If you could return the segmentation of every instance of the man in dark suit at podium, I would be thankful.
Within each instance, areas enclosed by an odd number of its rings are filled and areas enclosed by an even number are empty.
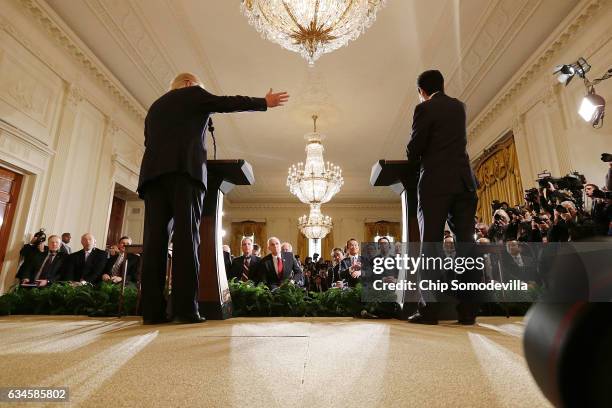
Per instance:
[[[204,196],[207,184],[206,147],[205,135],[211,113],[225,113],[243,111],[264,111],[271,107],[280,106],[289,99],[285,92],[273,93],[271,89],[263,99],[241,96],[216,96],[204,90],[199,79],[194,74],[184,73],[178,75],[171,84],[171,89],[152,104],[145,120],[145,150],[141,166],[138,193],[145,202],[145,215],[143,245],[142,300],[143,324],[163,323],[171,319],[166,314],[166,304],[163,294],[165,283],[169,233],[173,232],[173,275],[171,305],[171,316],[183,323],[197,323],[206,320],[199,315],[197,295],[199,278],[199,230]]]
[[[408,161],[420,162],[420,173],[418,185],[418,217],[423,254],[427,256],[439,256],[446,221],[454,234],[457,248],[462,248],[461,243],[474,242],[474,219],[478,201],[476,193],[477,185],[467,152],[466,109],[462,102],[444,94],[444,80],[442,74],[436,70],[422,72],[417,81],[418,91],[421,102],[415,107],[411,138],[407,147]],[[435,293],[422,293],[423,301],[418,312],[408,319],[412,323],[438,324],[438,306]],[[458,315],[460,324],[474,324],[476,307],[467,294],[459,294]],[[420,271],[420,279],[440,279],[436,271]],[[462,279],[472,279],[466,275]]]

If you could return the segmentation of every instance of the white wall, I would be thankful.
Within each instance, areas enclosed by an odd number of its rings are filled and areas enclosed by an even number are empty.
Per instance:
[[[591,79],[597,78],[612,66],[612,2],[604,0],[583,1],[541,47],[479,116],[469,126],[469,148],[470,158],[476,159],[483,149],[491,145],[509,130],[514,132],[523,188],[533,187],[538,173],[548,169],[554,176],[561,176],[570,171],[576,170],[584,174],[589,181],[603,186],[607,165],[598,160],[602,152],[612,152],[612,79],[602,82],[595,90],[608,101],[608,116],[602,129],[594,129],[577,115],[577,111],[585,90],[582,80],[576,76],[567,88],[558,83],[552,74],[555,65],[572,63],[584,56],[593,67],[587,76]]]
[[[266,222],[267,236],[277,236],[281,241],[287,241],[296,246],[298,233],[297,222],[298,217],[308,213],[308,207],[303,204],[235,204],[225,203],[224,208],[223,228],[228,232],[226,243],[229,244],[229,234],[231,230],[231,223],[249,220]],[[394,222],[401,222],[401,207],[399,197],[397,205],[370,205],[366,204],[345,205],[329,203],[322,206],[322,214],[332,216],[333,228],[334,246],[344,247],[348,238],[355,238],[362,242],[364,238],[364,223],[384,220]],[[264,240],[257,239],[259,244],[265,245]]]
[[[21,244],[42,226],[49,234],[71,232],[75,240],[71,247],[79,248],[79,236],[85,232],[93,232],[102,248],[105,242],[115,181],[132,190],[136,188],[142,149],[142,120],[144,111],[118,82],[55,15],[44,8],[44,3],[31,3],[27,10],[23,2],[3,1],[0,10],[0,165],[25,175],[9,240],[7,255],[0,269],[0,293],[6,291],[14,281]]]

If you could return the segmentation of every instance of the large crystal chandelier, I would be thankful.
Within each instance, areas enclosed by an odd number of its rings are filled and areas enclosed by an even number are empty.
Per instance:
[[[331,52],[347,44],[351,40],[355,40],[375,21],[377,12],[387,0],[242,0],[241,9],[251,25],[265,38],[280,45],[284,48],[298,53],[312,65],[322,54]]]
[[[298,219],[298,227],[300,230],[307,238],[316,240],[324,238],[331,230],[333,226],[332,223],[332,219],[328,216],[323,215],[320,210],[320,205],[314,204],[310,206],[310,213],[308,216],[304,215]]]
[[[320,205],[329,201],[340,189],[344,182],[340,167],[329,162],[325,163],[323,157],[324,148],[321,142],[324,138],[324,135],[317,133],[316,126],[317,115],[313,115],[312,118],[314,122],[314,131],[304,136],[308,143],[306,147],[306,160],[305,164],[301,162],[296,165],[292,165],[288,171],[287,184],[292,194],[296,195],[299,200],[306,204]]]

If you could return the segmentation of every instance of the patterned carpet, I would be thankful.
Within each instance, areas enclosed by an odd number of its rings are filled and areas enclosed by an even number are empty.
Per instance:
[[[117,407],[487,407],[527,407],[550,406],[533,382],[522,355],[522,335],[524,328],[522,318],[480,317],[477,326],[465,327],[449,323],[436,326],[411,325],[397,320],[360,320],[348,318],[241,318],[224,321],[210,321],[200,325],[180,325],[142,326],[139,319],[29,316],[0,317],[0,387],[53,386],[69,388],[70,404],[49,403],[48,406]],[[41,406],[27,402],[26,407]]]

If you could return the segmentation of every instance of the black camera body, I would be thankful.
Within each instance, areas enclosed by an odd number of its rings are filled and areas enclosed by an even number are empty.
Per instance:
[[[38,232],[34,234],[33,238],[33,240],[34,238],[33,245],[37,245],[36,246],[46,241],[46,236],[45,229],[41,228]]]

